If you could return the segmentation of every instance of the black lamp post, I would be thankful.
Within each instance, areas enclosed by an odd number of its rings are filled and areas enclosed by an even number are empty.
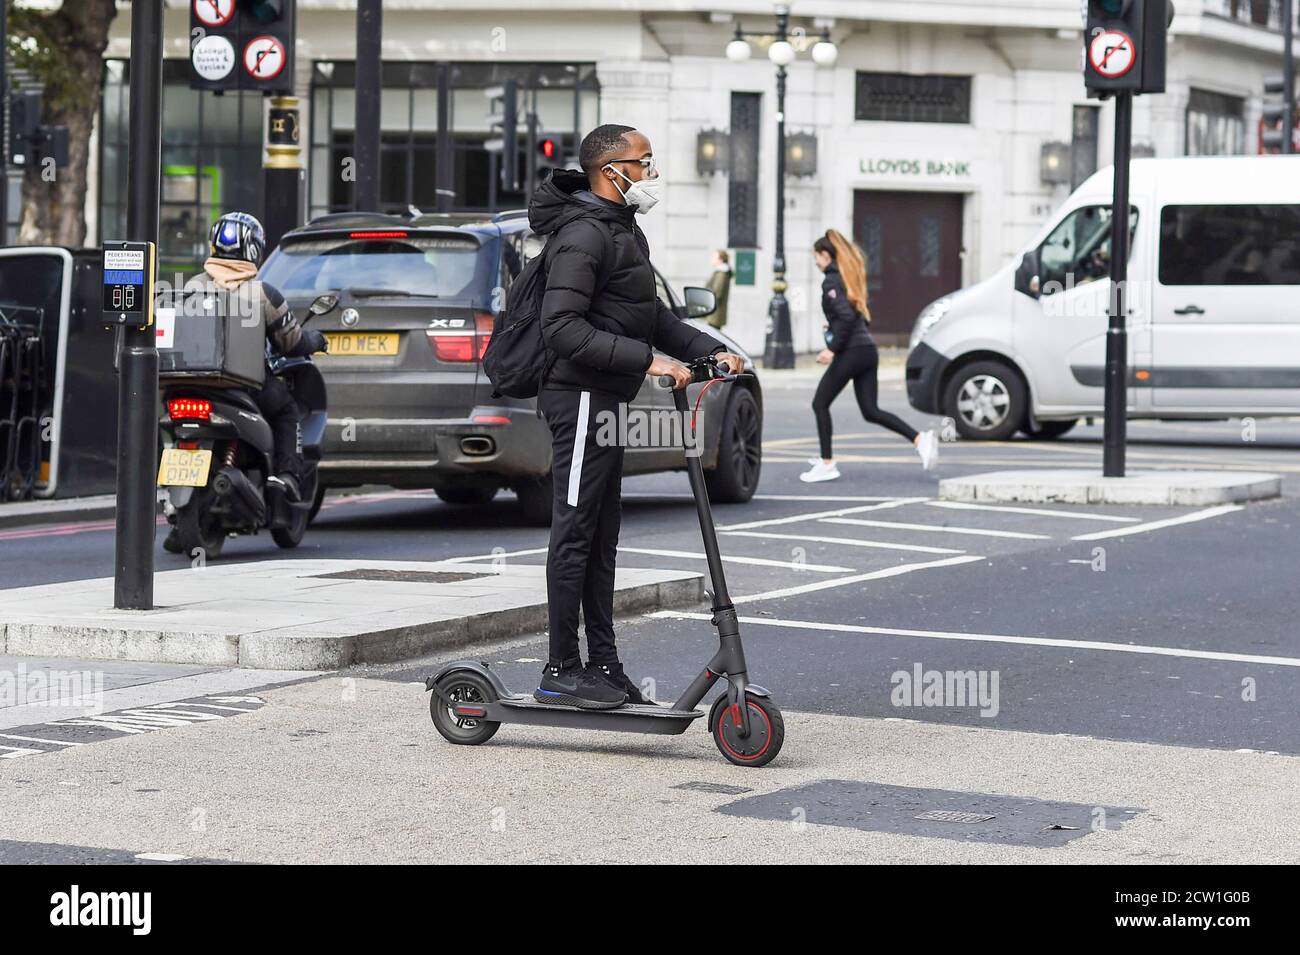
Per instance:
[[[774,32],[748,32],[739,27],[726,49],[726,55],[734,62],[744,62],[752,53],[745,37],[758,37],[771,40],[767,51],[769,59],[777,68],[777,184],[772,296],[769,306],[769,319],[764,354],[764,366],[770,368],[794,368],[794,355],[789,304],[786,297],[784,223],[786,157],[785,106],[787,67],[796,57],[796,49],[790,41],[790,9],[788,4],[780,3],[775,8],[776,26]],[[835,62],[837,51],[829,37],[829,31],[824,31],[812,50],[812,58],[817,64],[829,66]]]

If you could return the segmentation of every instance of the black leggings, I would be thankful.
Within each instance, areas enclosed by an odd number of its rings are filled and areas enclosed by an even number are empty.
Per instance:
[[[884,427],[912,441],[917,437],[918,432],[897,416],[882,410],[878,405],[877,373],[879,357],[876,347],[872,344],[850,348],[835,355],[817,387],[813,401],[813,408],[817,424],[822,459],[832,459],[832,422],[830,406],[851,380],[862,416],[867,421]]]

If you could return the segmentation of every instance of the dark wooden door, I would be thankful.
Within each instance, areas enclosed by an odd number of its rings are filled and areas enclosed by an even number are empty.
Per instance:
[[[868,270],[868,302],[873,336],[883,344],[904,344],[922,307],[961,286],[963,194],[857,190],[854,202],[854,238],[866,254]]]

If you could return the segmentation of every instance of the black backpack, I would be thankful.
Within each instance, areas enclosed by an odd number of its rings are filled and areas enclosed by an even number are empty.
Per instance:
[[[541,307],[546,289],[548,258],[552,243],[548,241],[541,254],[534,256],[514,279],[508,292],[506,306],[496,316],[492,333],[482,360],[483,368],[493,386],[492,397],[532,398],[538,395],[555,357],[543,341],[540,319]],[[593,293],[598,293],[605,280],[602,274]],[[607,247],[611,244],[607,231],[602,227]]]

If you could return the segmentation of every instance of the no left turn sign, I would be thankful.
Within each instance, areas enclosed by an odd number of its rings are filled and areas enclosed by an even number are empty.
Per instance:
[[[1135,63],[1134,42],[1129,35],[1119,30],[1108,29],[1096,32],[1089,46],[1089,57],[1091,65],[1098,75],[1108,79],[1118,79],[1128,73]]]

